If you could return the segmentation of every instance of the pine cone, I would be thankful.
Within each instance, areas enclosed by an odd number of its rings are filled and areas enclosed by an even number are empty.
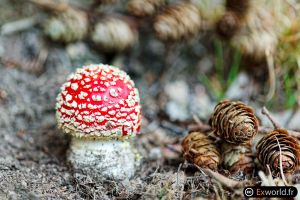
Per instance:
[[[246,18],[244,19],[239,31],[232,37],[231,41],[231,45],[240,50],[243,54],[251,57],[257,60],[261,60],[265,59],[266,51],[271,53],[275,51],[278,41],[278,33],[275,27],[275,22],[271,12],[263,8],[253,8]]]
[[[276,177],[280,172],[280,156],[282,160],[282,168],[284,173],[291,173],[299,168],[300,150],[300,146],[298,141],[294,137],[290,136],[286,130],[282,129],[276,129],[263,137],[258,143],[256,147],[257,153],[257,157],[259,161],[266,169],[268,164],[272,172]],[[280,154],[280,150],[281,148],[281,157]],[[280,144],[280,148],[279,147],[278,143]]]
[[[201,18],[200,13],[197,7],[192,4],[186,3],[182,3],[180,4],[172,5],[168,7],[160,14],[155,18],[154,25],[154,30],[157,37],[158,38],[163,41],[175,41],[189,38],[196,35],[199,31],[201,27]]]
[[[224,38],[228,39],[232,37],[239,29],[241,25],[238,16],[233,12],[226,12],[222,17],[217,23],[217,30],[218,34]]]
[[[128,3],[127,8],[129,13],[134,16],[141,17],[150,16],[154,14],[155,14],[156,11],[165,4],[165,0],[130,0]]]
[[[127,22],[121,19],[113,17],[106,17],[97,23],[93,32],[91,35],[92,42],[93,41],[96,45],[98,47],[103,51],[106,52],[117,52],[122,51],[128,48],[133,46],[137,41],[138,40],[138,36],[137,31],[130,26]]]
[[[252,153],[251,149],[251,145],[247,144],[248,145],[234,145],[227,143],[223,143],[221,148],[222,150],[223,164],[226,170],[227,168],[231,173],[242,172],[249,174],[253,172],[255,166],[254,165],[254,156]]]
[[[254,114],[254,111],[248,106],[241,102],[237,101],[231,101],[225,100],[218,103],[215,108],[214,112],[209,121],[209,125],[210,124],[215,134],[225,140],[226,142],[238,144],[247,143],[255,136],[258,130],[258,121]]]
[[[216,170],[218,165],[220,161],[220,154],[212,139],[208,136],[203,133],[199,132],[192,132],[184,138],[182,144],[184,155],[183,155],[185,159],[199,166],[200,167],[209,168],[215,170]]]
[[[53,40],[67,43],[76,41],[81,40],[87,35],[88,29],[88,18],[86,14],[84,12],[70,8],[65,11],[66,12],[61,12],[49,18],[45,23],[44,30],[45,34],[51,38]]]

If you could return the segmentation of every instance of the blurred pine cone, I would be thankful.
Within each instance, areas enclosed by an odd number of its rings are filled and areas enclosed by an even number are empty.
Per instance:
[[[151,16],[161,7],[165,4],[165,0],[130,0],[128,3],[127,8],[129,13],[134,16],[140,17]]]
[[[231,173],[242,172],[249,174],[253,172],[255,166],[254,165],[254,156],[251,149],[251,145],[247,144],[248,145],[235,145],[227,143],[222,143],[221,149],[222,149],[223,164],[226,170],[227,168]]]
[[[72,9],[74,8],[68,8],[65,12],[61,12],[51,17],[45,22],[44,29],[45,34],[55,41],[58,41],[67,43],[76,41],[81,40],[87,35],[89,23],[88,22],[88,16],[83,11]]]
[[[182,3],[180,4],[172,5],[166,8],[161,14],[157,15],[154,21],[154,30],[157,37],[158,38],[163,41],[175,41],[188,38],[196,35],[199,31],[201,27],[201,18],[200,13],[197,7],[192,4],[188,3]]]
[[[91,39],[101,51],[108,52],[117,52],[122,51],[128,48],[133,46],[137,41],[138,40],[138,36],[137,31],[133,28],[124,20],[114,17],[106,17],[100,21],[96,24],[94,30],[91,35]]]
[[[231,12],[229,11],[225,13],[217,23],[216,28],[219,35],[227,39],[231,38],[239,29],[241,25],[240,22],[239,17],[233,12]]]
[[[193,132],[191,133],[185,137],[182,143],[183,151],[183,155],[186,160],[199,166],[200,167],[209,168],[215,170],[216,170],[220,161],[220,154],[212,138],[211,138],[205,134],[200,132]]]
[[[189,2],[192,2],[198,9],[201,15],[201,21],[202,19],[201,26],[201,30],[210,31],[213,29],[215,25],[217,20],[221,18],[224,13],[224,3],[223,5],[224,0],[192,0]]]
[[[259,161],[266,169],[268,164],[274,176],[280,174],[280,158],[282,161],[282,168],[284,173],[291,173],[299,168],[300,150],[300,146],[298,141],[294,137],[290,136],[286,130],[282,129],[276,129],[263,137],[258,143],[256,147],[257,153],[257,157]],[[281,157],[280,154],[280,150],[281,148]],[[279,147],[280,144],[280,148]]]
[[[258,121],[256,117],[252,108],[239,101],[233,101],[225,100],[218,103],[215,108],[214,112],[209,121],[209,125],[210,124],[215,134],[225,140],[226,142],[238,144],[245,143],[249,143],[251,139],[255,136],[258,130]]]
[[[243,21],[239,31],[232,37],[231,41],[231,45],[240,50],[243,54],[251,57],[257,60],[261,60],[265,58],[267,52],[271,53],[275,51],[278,41],[278,34],[276,29],[274,26],[274,19],[271,13],[267,9],[254,7],[251,11]]]

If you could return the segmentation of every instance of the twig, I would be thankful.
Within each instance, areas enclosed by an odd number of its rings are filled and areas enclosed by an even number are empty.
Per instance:
[[[169,42],[168,41],[165,45],[164,60],[164,66],[162,66],[160,73],[161,74],[159,80],[160,85],[163,86],[173,77],[174,73],[178,73],[179,69],[175,69],[177,68],[182,66],[183,65],[178,65],[180,56],[180,49],[182,45],[183,44],[176,44]]]
[[[268,175],[268,177],[263,171],[259,171],[258,174],[258,175],[260,178],[263,186],[275,186],[274,180],[273,180],[272,176]],[[267,166],[267,167],[270,172],[270,169],[268,165]]]
[[[29,0],[30,2],[35,4],[41,7],[42,8],[47,9],[51,11],[63,12],[70,8],[70,6],[66,3],[62,1],[58,0],[53,1],[53,0],[49,1],[51,0]]]
[[[205,126],[205,124],[201,121],[197,115],[193,114],[193,118],[196,123],[200,126]],[[209,126],[206,127],[209,129],[211,129],[211,127]]]
[[[179,181],[179,175],[178,175],[181,169],[182,165],[182,163],[181,163],[178,168],[176,175],[177,175],[176,180],[176,187],[178,187],[179,183],[178,185]]]
[[[280,161],[280,171],[283,182],[287,185],[286,179],[283,171],[282,160],[282,153],[280,144],[278,139],[275,135],[275,139],[276,138],[279,149]]]
[[[190,124],[192,125],[188,125],[188,128],[189,132],[197,131],[206,132],[211,131],[212,128],[207,124],[201,124],[203,125],[199,124]]]
[[[261,134],[266,134],[274,130],[273,128],[263,127],[264,126],[259,126],[258,128],[258,132],[263,133]],[[289,134],[290,135],[299,139],[300,139],[300,132],[291,130],[287,130]]]
[[[299,110],[300,106],[299,108],[299,102],[297,102],[297,103],[294,107],[293,105],[292,112],[286,121],[285,126],[285,127],[289,127],[291,121]],[[300,87],[299,88],[300,90]]]
[[[187,130],[167,121],[162,121],[160,125],[161,125],[162,128],[169,130],[173,133],[175,133],[175,135],[186,135]]]
[[[269,50],[267,50],[266,53],[267,65],[268,69],[269,81],[269,90],[267,95],[266,96],[266,100],[268,101],[272,99],[275,93],[276,87],[276,78],[274,66],[274,60],[273,56]]]
[[[194,125],[189,125],[188,128],[189,131],[195,131],[199,130],[204,132],[209,131],[212,129],[210,125],[209,127],[209,125],[202,122],[197,115],[193,114],[193,118],[196,123],[196,125],[192,124]]]
[[[172,151],[178,154],[182,154],[182,152],[183,154],[182,149],[178,149],[174,148],[171,144],[166,144],[165,147],[171,151]]]
[[[249,184],[251,182],[247,181],[236,181],[228,178],[218,173],[206,168],[201,168],[195,165],[199,170],[204,172],[209,176],[212,178],[213,178],[219,182],[224,186],[232,190],[239,188],[241,188]]]
[[[299,9],[299,5],[297,2],[295,6],[295,3],[290,1],[291,0],[285,0],[286,3],[297,13],[300,8]]]
[[[277,129],[281,127],[281,126],[271,115],[266,107],[263,107],[262,110],[262,114],[268,117],[268,118],[271,122],[275,129]]]
[[[148,176],[150,177],[155,177],[160,167],[159,164],[153,173]]]
[[[7,24],[2,25],[1,30],[1,35],[8,35],[17,32],[25,30],[30,28],[39,23],[43,17],[40,16],[42,15],[36,15],[27,18],[15,21],[6,23]]]

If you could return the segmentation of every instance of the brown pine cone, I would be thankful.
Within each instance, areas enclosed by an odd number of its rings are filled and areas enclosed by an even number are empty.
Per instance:
[[[163,41],[175,41],[189,38],[196,35],[199,31],[201,27],[201,18],[200,13],[197,7],[192,4],[188,3],[182,3],[180,4],[172,5],[166,8],[161,14],[157,15],[154,21],[154,30],[157,38]]]
[[[258,130],[258,121],[256,117],[252,108],[239,101],[233,101],[225,100],[218,103],[215,108],[214,112],[209,121],[209,125],[210,124],[214,132],[214,134],[225,140],[227,142],[231,143],[240,144],[249,143],[251,139],[255,136]]]
[[[53,40],[67,43],[76,41],[81,40],[87,35],[88,29],[88,17],[85,12],[76,9],[70,8],[68,8],[65,12],[61,12],[49,18],[45,23],[44,30],[45,34]]]
[[[209,168],[213,170],[216,170],[220,161],[220,155],[219,151],[214,143],[213,139],[206,135],[206,134],[199,132],[193,132],[191,133],[185,137],[182,143],[183,153],[184,158],[190,162],[204,168]]]
[[[238,16],[233,12],[227,11],[217,23],[216,28],[219,35],[224,38],[227,39],[231,38],[239,29],[241,25]]]
[[[100,21],[96,24],[94,30],[91,35],[91,39],[100,50],[106,52],[117,52],[125,50],[128,48],[132,47],[138,40],[138,34],[136,30],[130,26],[130,24],[126,21],[119,18],[113,17],[105,17]]]
[[[242,172],[246,173],[247,174],[251,174],[253,171],[255,166],[254,165],[254,156],[251,149],[251,145],[247,144],[248,145],[235,145],[227,143],[223,143],[221,147],[222,151],[223,163],[224,167],[230,171],[231,173]]]
[[[154,14],[155,14],[156,11],[165,4],[165,0],[130,0],[128,3],[127,8],[129,13],[134,16],[141,17],[150,16]]]
[[[263,137],[258,143],[256,147],[257,153],[257,157],[259,161],[266,169],[268,164],[272,172],[276,177],[280,172],[280,156],[282,160],[282,168],[284,173],[291,173],[299,168],[300,150],[300,146],[298,141],[294,137],[290,136],[286,130],[282,129],[276,129]],[[281,148],[281,157],[280,154],[280,150]],[[280,144],[280,148],[279,147],[278,143]]]

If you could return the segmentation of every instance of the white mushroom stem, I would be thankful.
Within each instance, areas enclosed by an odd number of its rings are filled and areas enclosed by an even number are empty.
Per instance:
[[[80,172],[90,176],[96,179],[103,179],[122,180],[131,178],[134,174],[138,165],[140,160],[139,155],[135,149],[131,145],[128,141],[107,140],[105,141],[101,140],[97,140],[78,138],[73,138],[71,143],[70,148],[68,155],[68,159],[76,172]]]

